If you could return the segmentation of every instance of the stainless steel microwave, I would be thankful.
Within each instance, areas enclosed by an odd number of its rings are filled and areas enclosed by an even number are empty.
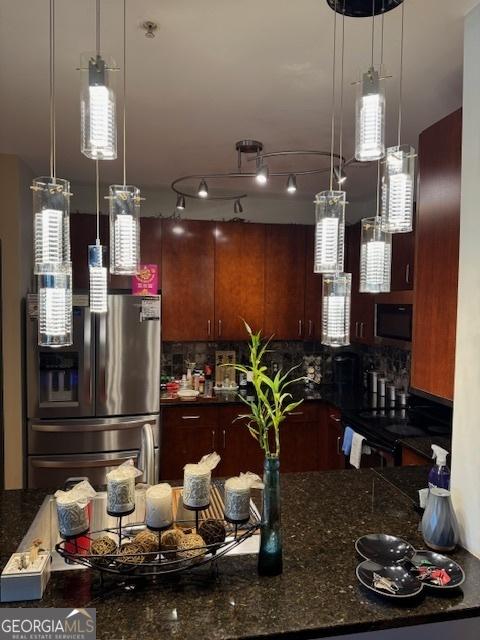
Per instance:
[[[375,307],[375,336],[377,341],[381,343],[395,345],[410,349],[412,338],[412,316],[413,304],[407,304],[377,303]]]

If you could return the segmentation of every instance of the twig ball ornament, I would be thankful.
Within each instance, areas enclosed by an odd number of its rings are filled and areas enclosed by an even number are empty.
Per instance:
[[[103,536],[94,540],[91,545],[90,550],[91,555],[100,556],[110,556],[116,553],[117,549],[117,545],[112,538],[107,536]],[[95,558],[91,560],[96,564],[107,565],[112,561],[112,558]]]
[[[220,521],[212,519],[208,519],[200,525],[198,532],[203,539],[206,545],[220,544],[224,542],[226,535],[226,530],[224,525]]]
[[[142,546],[134,542],[123,543],[120,548],[119,553],[119,562],[120,566],[124,567],[128,567],[130,565],[135,565],[142,564],[145,559]]]
[[[133,542],[141,546],[145,553],[150,553],[158,550],[158,536],[150,531],[145,530],[136,534],[133,540]]]
[[[206,551],[205,546],[204,548],[205,543],[202,537],[197,534],[193,533],[185,535],[178,541],[178,554],[181,558],[190,560],[194,559],[197,563],[205,555]]]

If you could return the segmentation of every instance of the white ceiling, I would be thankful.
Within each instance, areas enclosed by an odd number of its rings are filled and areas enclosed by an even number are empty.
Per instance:
[[[287,148],[329,148],[330,126],[333,13],[323,0],[127,0],[127,64],[128,182],[158,187],[183,174],[235,169],[234,141],[247,137],[261,139],[268,151]],[[19,154],[40,176],[48,172],[49,139],[48,120],[48,0],[0,0],[0,152]],[[406,0],[404,87],[404,142],[416,143],[419,131],[461,105],[463,18],[477,0]],[[79,152],[79,54],[94,48],[95,0],[56,0],[57,137],[57,174],[77,182],[92,182],[95,166]],[[346,18],[344,150],[347,157],[353,153],[353,108],[355,88],[351,84],[369,63],[371,20]],[[385,65],[392,77],[387,84],[387,142],[395,142],[398,88],[399,31],[401,11],[397,9],[385,15]],[[122,61],[122,0],[102,0],[102,50]],[[348,188],[349,199],[365,200],[374,191],[375,169],[353,169]],[[327,185],[326,175],[299,181],[300,197],[309,197]],[[102,163],[102,181],[109,183],[121,181],[121,160]],[[160,23],[156,38],[146,39],[140,25],[146,18]],[[281,192],[284,182],[278,180],[268,188]],[[121,75],[117,80],[121,107]],[[249,183],[246,190],[256,189]]]

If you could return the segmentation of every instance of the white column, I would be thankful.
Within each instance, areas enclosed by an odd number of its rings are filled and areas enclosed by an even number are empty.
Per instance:
[[[452,455],[452,495],[461,529],[462,545],[480,558],[480,200],[479,196],[480,156],[480,3],[466,16],[464,38],[463,109],[461,208],[458,304]]]

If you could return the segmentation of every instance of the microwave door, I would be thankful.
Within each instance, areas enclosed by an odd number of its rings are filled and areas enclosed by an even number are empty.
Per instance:
[[[129,295],[111,294],[108,298],[108,314],[97,316],[96,340],[96,416],[107,416],[158,413],[159,409],[160,374],[160,298],[156,297],[145,306],[141,297]],[[158,307],[158,313],[154,310]]]

